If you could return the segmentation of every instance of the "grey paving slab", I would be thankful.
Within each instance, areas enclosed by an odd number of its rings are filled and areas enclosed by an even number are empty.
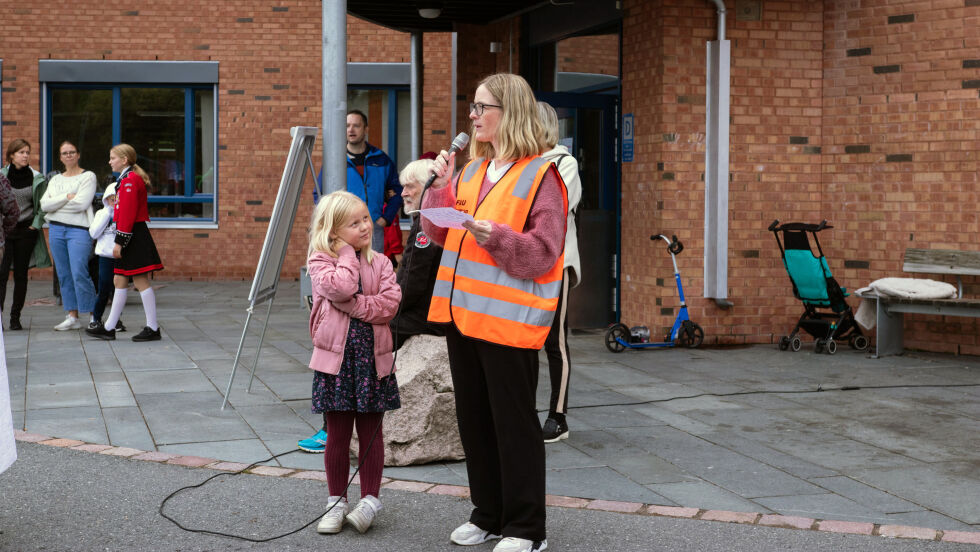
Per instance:
[[[555,495],[579,497],[593,497],[602,494],[617,496],[619,500],[664,505],[677,505],[674,502],[642,485],[634,482],[608,467],[570,468],[546,471],[546,493]]]
[[[868,468],[883,468],[904,467],[922,465],[921,461],[868,444],[838,436],[834,432],[821,429],[808,428],[804,431],[778,435],[757,434],[756,438],[772,448],[807,460],[813,463],[841,472],[846,472]]]
[[[26,411],[24,427],[25,431],[54,437],[75,439],[93,443],[107,443],[108,439],[104,421],[101,410],[96,406],[84,406],[80,407],[40,409],[31,409]]]
[[[95,386],[100,406],[104,409],[109,408],[119,407],[138,406],[129,383],[125,376],[122,372],[95,372],[92,376]]]
[[[86,381],[68,382],[62,383],[32,384],[28,382],[26,394],[27,403],[31,409],[45,409],[90,406],[98,406],[98,399],[92,380]]]
[[[277,462],[279,466],[297,469],[317,471],[324,469],[324,455],[321,453],[309,453],[295,449],[298,438],[293,439],[271,440],[263,440],[264,445],[269,449],[271,453],[276,454],[291,450],[298,450],[294,454],[289,454],[278,458]],[[309,434],[305,434],[304,437],[309,436]]]
[[[885,516],[888,524],[903,525],[915,527],[924,527],[947,531],[977,531],[980,527],[969,525],[944,515],[932,511],[924,510],[919,511],[895,514],[889,514]]]
[[[804,517],[820,519],[843,520],[877,523],[887,523],[887,517],[885,513],[875,509],[864,506],[844,497],[830,493],[822,494],[756,498],[755,502],[783,515]]]
[[[385,467],[385,472],[386,476],[399,479],[422,481],[429,482],[452,485],[468,485],[468,480],[466,477],[465,467],[461,462],[456,469],[445,463],[435,463],[418,466],[390,467]]]
[[[28,384],[33,385],[37,385],[63,383],[75,383],[91,381],[91,373],[87,366],[84,362],[72,363],[63,362],[56,364],[42,364],[30,362],[27,371]]]
[[[261,440],[289,439],[296,440],[306,437],[310,426],[292,410],[287,405],[279,404],[248,406],[236,406],[236,410]]]
[[[601,430],[577,431],[575,440],[567,443],[571,446],[594,459],[605,461],[624,456],[635,456],[645,452],[643,448],[631,444],[628,438],[622,437],[630,433],[622,432],[613,433],[614,430],[605,431]]]
[[[169,393],[181,393],[215,391],[215,387],[207,377],[196,369],[178,369],[143,371],[129,371],[126,376],[132,388],[134,394]]]
[[[837,475],[839,472],[814,464],[800,457],[773,449],[752,438],[758,430],[747,434],[736,430],[728,430],[698,435],[702,438],[754,459],[792,475],[804,479],[819,477],[829,477]]]
[[[608,465],[622,475],[637,483],[644,485],[693,481],[700,480],[696,475],[687,472],[683,469],[655,456],[647,455],[623,456],[608,460]]]
[[[211,341],[191,341],[183,340],[179,342],[179,346],[182,352],[195,362],[199,362],[203,360],[224,360],[229,364],[233,361],[234,356]],[[196,333],[194,337],[200,337]]]
[[[111,408],[103,407],[102,412],[108,435],[108,444],[150,451],[156,450],[156,446],[143,418],[141,411],[135,407],[121,406]]]
[[[923,507],[912,502],[874,488],[860,482],[843,476],[827,477],[813,478],[809,481],[829,491],[862,505],[870,507],[887,514],[922,511]]]
[[[174,393],[136,395],[148,426],[157,445],[252,439],[256,437],[254,433],[234,409],[220,410],[221,396],[216,390],[214,392]]]
[[[545,445],[546,457],[546,465],[547,469],[557,469],[575,467],[593,467],[604,465],[604,463],[577,448],[571,443],[578,443],[583,440],[577,431],[572,438],[570,433],[569,439],[553,443],[549,443]]]
[[[258,377],[253,380],[250,390],[247,390],[248,384],[248,371],[243,376],[236,375],[235,381],[230,390],[229,399],[229,404],[235,407],[262,405],[282,404],[281,399],[267,387]],[[228,373],[223,376],[219,375],[209,375],[208,378],[223,396],[228,384],[229,367]]]
[[[674,502],[679,505],[691,506],[697,504],[699,508],[743,512],[769,513],[770,511],[757,502],[748,500],[722,488],[705,481],[698,480],[694,481],[671,482],[645,485],[650,489]]]
[[[680,414],[674,412],[662,406],[646,406],[642,407],[634,407],[635,411],[653,419],[660,423],[667,425],[694,435],[700,435],[710,433],[716,430],[714,426],[703,423],[693,418]]]
[[[149,371],[167,369],[187,369],[196,368],[195,364],[173,342],[168,340],[153,342],[138,343],[122,341],[118,339],[112,346],[120,366],[127,372],[138,371]]]
[[[256,378],[260,380],[282,400],[286,401],[293,400],[301,400],[305,398],[309,398],[311,394],[313,375],[308,369],[304,372],[277,373],[272,377],[260,367],[256,374]],[[247,384],[248,375],[245,373],[245,377],[239,380],[239,376],[236,376],[236,382],[241,381],[241,385]]]
[[[968,524],[980,524],[980,481],[976,461],[972,462],[955,462],[934,464],[897,469],[857,470],[853,476],[862,482],[911,501]]]
[[[269,458],[273,455],[260,439],[243,439],[239,440],[194,442],[177,444],[163,444],[158,447],[159,451],[176,454],[202,457],[233,462],[239,462],[248,464]]]

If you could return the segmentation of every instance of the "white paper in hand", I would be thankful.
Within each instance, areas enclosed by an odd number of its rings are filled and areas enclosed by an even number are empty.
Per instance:
[[[429,208],[420,210],[420,214],[425,217],[433,224],[440,227],[463,229],[462,224],[467,221],[472,221],[475,219],[469,214],[451,207],[440,207],[436,208]]]

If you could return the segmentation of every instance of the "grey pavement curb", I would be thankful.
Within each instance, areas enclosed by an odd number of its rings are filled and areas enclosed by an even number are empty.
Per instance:
[[[639,503],[547,495],[547,506],[575,509],[582,509],[634,515],[678,518],[783,528],[920,540],[980,545],[980,532],[948,531],[919,527],[797,517],[780,515],[666,506]],[[15,438],[19,441],[106,455],[125,457],[130,459],[237,473],[247,468],[247,464],[212,459],[82,442],[78,440],[58,438],[15,430]],[[387,489],[451,496],[469,498],[469,487],[402,480],[395,480],[383,477],[382,486]],[[325,482],[323,471],[316,471],[266,466],[254,466],[247,473],[272,477],[285,477]]]

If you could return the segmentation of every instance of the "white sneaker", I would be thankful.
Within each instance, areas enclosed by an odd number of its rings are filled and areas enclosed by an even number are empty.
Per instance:
[[[500,535],[494,535],[470,522],[467,522],[456,528],[452,533],[450,539],[455,544],[467,546],[481,544],[488,541],[501,538]]]
[[[370,495],[363,498],[351,512],[346,517],[346,521],[350,524],[360,533],[365,533],[370,527],[376,515],[381,509],[382,505],[378,499]]]
[[[493,552],[541,552],[547,548],[547,540],[537,541],[537,542],[525,539],[514,537],[507,537],[502,540],[494,547]]]
[[[328,506],[329,510],[323,515],[317,527],[317,532],[323,534],[331,534],[340,533],[346,516],[349,511],[349,507],[347,501],[342,497],[333,496],[328,498]]]
[[[53,327],[53,329],[57,331],[67,331],[81,328],[81,324],[75,316],[68,315],[64,321]]]

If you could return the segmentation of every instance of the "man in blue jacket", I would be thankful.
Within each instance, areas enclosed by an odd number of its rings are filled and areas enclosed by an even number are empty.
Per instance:
[[[367,128],[367,116],[359,110],[354,109],[348,112],[346,119],[347,141],[347,190],[359,197],[367,203],[371,217],[374,221],[374,232],[372,238],[372,249],[383,254],[384,242],[384,227],[397,221],[397,214],[402,205],[401,193],[402,189],[398,179],[398,172],[394,163],[383,151],[366,142]],[[319,200],[318,189],[314,189],[314,202]],[[318,179],[322,186],[322,168]]]

